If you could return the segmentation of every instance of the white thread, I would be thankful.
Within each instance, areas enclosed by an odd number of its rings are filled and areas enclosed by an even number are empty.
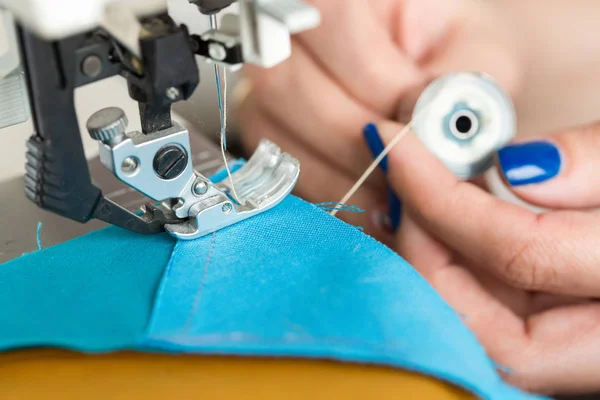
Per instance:
[[[226,171],[229,179],[234,199],[238,204],[242,204],[236,191],[230,168],[228,162],[226,154],[226,141],[227,119],[227,94],[228,90],[227,85],[227,71],[225,67],[223,67],[222,84],[218,64],[215,64],[214,67],[220,115],[220,124],[221,128],[220,135],[220,142],[221,152]],[[212,15],[210,18],[210,23],[211,29],[218,30],[218,25],[216,15]],[[221,88],[223,88],[222,93],[221,97]]]
[[[427,104],[415,115],[413,117],[401,131],[397,133],[390,143],[385,148],[375,159],[355,184],[338,203],[343,204],[347,204],[349,199],[355,194],[381,162],[406,134],[410,132],[416,120],[422,117],[429,108],[433,102],[433,101]],[[444,81],[438,90],[438,96],[442,93],[448,83]],[[330,215],[335,216],[341,210],[337,209],[331,212]]]
[[[223,69],[223,112],[222,110],[223,116],[223,128],[226,133],[227,127],[227,95],[228,91],[227,84],[227,72],[225,66]]]
[[[357,191],[364,183],[375,169],[378,167],[381,162],[387,155],[412,128],[413,123],[414,119],[413,119],[398,133],[380,154],[367,169],[355,184],[342,199],[337,203],[343,204],[347,204],[348,201]],[[337,209],[331,212],[330,215],[334,216],[341,210]]]
[[[226,68],[223,68],[223,88],[222,117],[221,147],[221,151],[226,170],[230,181],[233,196],[235,201],[239,204],[241,204],[240,199],[236,191],[234,183],[232,178],[232,174],[227,160],[226,153],[226,143],[227,117],[227,73]]]

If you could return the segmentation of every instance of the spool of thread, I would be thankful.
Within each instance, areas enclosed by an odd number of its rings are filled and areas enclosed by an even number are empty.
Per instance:
[[[505,183],[499,171],[494,165],[494,154],[516,136],[516,112],[510,97],[487,75],[472,73],[458,73],[443,76],[432,83],[423,91],[415,107],[413,117],[413,131],[439,159],[461,179],[468,180],[483,175],[488,189],[493,195],[504,201],[518,205],[536,213],[542,213],[549,210],[528,203],[516,196]],[[420,118],[415,117],[422,112]]]
[[[492,166],[495,153],[516,136],[516,112],[510,97],[488,76],[477,73],[456,73],[440,77],[430,84],[420,95],[413,112],[413,132],[425,145],[437,157],[462,180],[472,179],[482,174]]]
[[[443,76],[435,80],[421,93],[413,110],[412,119],[390,142],[342,199],[339,203],[346,204],[376,168],[382,160],[400,141],[411,130],[437,158],[441,160],[459,179],[470,180],[489,171],[488,182],[493,193],[504,199],[529,208],[533,207],[521,201],[504,186],[501,179],[493,167],[496,152],[510,142],[516,136],[516,112],[510,97],[488,76],[478,73],[456,73]],[[336,216],[337,209],[330,214]]]

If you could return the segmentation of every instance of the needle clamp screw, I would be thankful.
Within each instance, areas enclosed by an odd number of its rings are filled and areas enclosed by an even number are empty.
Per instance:
[[[153,168],[157,175],[163,179],[168,180],[174,179],[181,175],[186,168],[188,163],[188,158],[187,153],[177,146],[167,146],[159,151],[156,155],[153,162]]]

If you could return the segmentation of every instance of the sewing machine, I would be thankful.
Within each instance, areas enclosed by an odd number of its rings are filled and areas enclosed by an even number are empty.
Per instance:
[[[171,114],[172,104],[190,99],[199,83],[198,55],[221,68],[236,69],[246,63],[269,69],[287,59],[291,52],[290,35],[318,26],[320,18],[318,10],[297,0],[189,0],[196,12],[210,17],[211,29],[201,34],[191,34],[186,26],[177,24],[167,13],[167,0],[92,0],[75,2],[67,0],[0,0],[0,6],[11,12],[4,14],[4,24],[8,29],[9,51],[0,61],[0,128],[20,123],[32,116],[35,132],[28,141],[24,194],[39,208],[80,223],[98,228],[100,221],[143,234],[166,232],[181,240],[194,239],[270,209],[291,192],[299,176],[299,163],[290,155],[281,153],[276,144],[264,140],[244,166],[217,185],[209,180],[216,168],[202,168],[208,164],[222,168],[227,155],[205,139],[190,134],[191,127],[173,120]],[[439,78],[423,92],[413,112],[413,131],[453,171],[463,179],[470,179],[490,168],[494,152],[514,137],[516,127],[514,111],[509,98],[487,77],[477,74],[453,74]],[[87,124],[88,134],[99,143],[99,158],[89,163],[84,154],[74,104],[74,89],[115,76],[121,75],[127,83],[130,97],[139,104],[140,131],[128,131],[128,117],[123,110],[113,107],[102,109],[92,115]],[[30,249],[26,247],[7,245],[18,241],[11,232],[0,251],[6,260]],[[240,13],[224,15],[218,28],[215,15],[236,2]],[[16,183],[3,192],[2,204],[13,203]],[[54,244],[86,231],[79,227],[50,241]],[[34,219],[45,220],[48,215],[28,210],[23,213]],[[209,160],[194,160],[193,154],[210,154]],[[111,196],[115,193],[126,193],[126,197]]]
[[[188,128],[171,119],[172,104],[190,99],[199,84],[199,72],[196,55],[225,68],[237,68],[244,63],[269,68],[287,59],[291,51],[290,35],[316,27],[319,22],[319,11],[298,0],[242,0],[238,2],[239,13],[225,15],[217,27],[215,14],[230,6],[236,0],[190,0],[198,12],[211,17],[211,29],[200,35],[190,34],[186,26],[177,24],[167,13],[167,0],[94,0],[80,1],[58,0],[0,0],[0,7],[10,11],[4,14],[10,51],[0,61],[0,103],[13,106],[0,115],[0,128],[23,122],[31,116],[35,130],[27,144],[25,191],[27,198],[42,209],[81,223],[97,220],[143,234],[166,232],[181,240],[194,239],[267,210],[279,203],[293,188],[299,175],[299,164],[292,156],[282,153],[274,143],[264,141],[245,165],[220,184],[209,181],[210,171],[195,171],[194,157],[201,149],[193,149]],[[130,132],[127,128],[128,119],[122,109],[112,107],[100,110],[88,120],[87,129],[90,136],[99,143],[99,161],[118,180],[148,202],[136,210],[115,201],[90,179],[90,167],[84,153],[74,103],[74,89],[120,74],[127,82],[130,97],[139,103],[141,130]],[[196,145],[206,145],[205,141],[196,139]],[[232,194],[238,187],[239,199]],[[212,148],[212,159],[219,154]]]

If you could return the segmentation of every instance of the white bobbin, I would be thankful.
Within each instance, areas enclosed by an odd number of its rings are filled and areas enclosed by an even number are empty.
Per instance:
[[[413,131],[433,154],[461,179],[468,180],[480,175],[489,169],[493,164],[493,159],[495,152],[513,139],[516,133],[516,112],[510,99],[492,79],[485,75],[477,73],[456,73],[443,76],[428,86],[420,96],[413,113]]]

